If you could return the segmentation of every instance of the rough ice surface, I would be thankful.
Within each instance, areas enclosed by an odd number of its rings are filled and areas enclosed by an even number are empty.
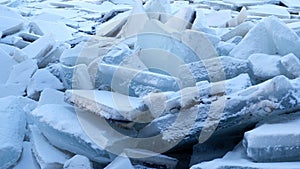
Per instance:
[[[299,151],[299,141],[298,143],[299,130],[296,129],[299,124],[299,112],[291,115],[284,115],[277,117],[271,119],[254,129],[245,133],[245,138],[244,136],[243,144],[247,152],[247,156],[251,158],[255,161],[262,162],[270,162],[279,161],[283,162],[292,161],[299,161],[300,156]]]
[[[65,169],[92,169],[92,165],[90,161],[87,157],[80,155],[76,155],[74,156],[65,162],[64,166],[62,167]]]
[[[78,107],[87,110],[103,117],[106,119],[125,120],[133,120],[140,117],[138,116],[143,116],[144,112],[147,110],[144,104],[140,98],[130,97],[117,93],[107,91],[87,90],[71,90],[66,92],[66,96],[65,98],[67,102],[75,104]]]

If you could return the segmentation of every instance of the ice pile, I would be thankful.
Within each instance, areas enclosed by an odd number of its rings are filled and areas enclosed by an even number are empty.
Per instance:
[[[118,0],[104,1],[25,1],[9,0],[0,2],[0,114],[0,158],[0,168],[23,168],[27,166],[44,169],[63,168],[67,169],[112,168],[263,168],[299,168],[299,133],[296,128],[299,123],[300,97],[300,25],[298,20],[300,5],[288,0],[277,1],[251,0],[236,1],[230,0],[171,1],[167,0],[129,1]]]

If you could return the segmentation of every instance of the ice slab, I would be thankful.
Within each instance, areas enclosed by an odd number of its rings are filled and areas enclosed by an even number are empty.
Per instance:
[[[1,37],[4,36],[13,34],[19,31],[23,28],[23,22],[22,20],[14,19],[15,18],[2,17],[1,15],[0,20],[1,20],[0,33]]]
[[[48,35],[44,35],[46,36],[43,36],[37,40],[33,42],[33,43],[22,49],[22,53],[23,51],[29,58],[36,59],[40,59],[46,56],[52,49],[55,43],[55,42],[52,36]]]
[[[291,16],[286,7],[278,6],[279,5],[267,4],[263,4],[265,5],[252,6],[248,7],[248,11],[247,11],[249,15],[263,16],[276,16],[280,18],[286,19],[290,19]]]
[[[30,23],[31,29],[31,31],[35,33],[36,34],[41,35],[41,36],[50,34],[54,40],[63,42],[73,39],[73,38],[72,34],[76,32],[76,29],[71,28],[65,25],[64,23],[60,22],[53,22],[41,20],[34,20],[34,21]]]
[[[215,169],[226,168],[243,169],[247,168],[264,169],[295,169],[299,168],[300,163],[298,162],[293,162],[273,163],[256,163],[251,161],[247,156],[241,144],[240,144],[232,151],[226,154],[223,158],[214,160],[209,162],[205,162],[192,166],[191,169]]]
[[[291,53],[287,55],[282,57],[280,60],[281,65],[283,66],[288,73],[287,74],[289,77],[294,78],[300,77],[300,60],[293,54]]]
[[[47,104],[57,104],[66,105],[68,104],[64,102],[64,93],[55,89],[47,88],[45,89],[41,92],[41,93],[38,104],[39,106]]]
[[[276,76],[281,75],[280,62],[280,60],[281,56],[277,55],[259,54],[257,54],[259,53],[251,55],[248,59],[249,61],[249,66],[251,70],[255,80],[258,82],[264,81],[272,78]]]
[[[10,96],[11,97],[0,98],[0,115],[1,113],[0,120],[0,135],[3,137],[0,137],[0,158],[1,156],[0,164],[0,168],[8,168],[15,164],[20,157],[22,152],[23,139],[25,135],[26,129],[25,130],[26,124],[26,118],[25,113],[23,109],[26,105],[33,104],[34,101],[32,101],[29,99],[20,97],[16,97]]]
[[[35,157],[41,169],[61,169],[66,161],[70,158],[70,155],[66,154],[60,150],[54,147],[48,141],[42,134],[38,127],[34,126],[29,126],[30,134],[30,140],[32,144],[32,150]]]
[[[46,69],[38,69],[32,77],[29,84],[27,88],[27,95],[31,98],[38,99],[40,95],[40,92],[47,88],[57,89],[60,90],[64,88],[62,83],[60,82],[58,78],[57,78]]]
[[[31,116],[33,116],[34,121],[41,131],[51,144],[61,149],[69,151],[76,154],[80,154],[85,156],[94,161],[98,162],[102,164],[106,164],[111,161],[108,153],[104,150],[95,144],[86,134],[81,127],[81,125],[78,120],[76,113],[73,107],[69,106],[58,105],[52,104],[46,104],[48,105],[43,105],[37,108],[31,112]],[[61,119],[58,122],[57,119]]]
[[[74,156],[70,159],[66,161],[63,167],[63,169],[93,169],[92,164],[88,158],[84,156],[80,155],[76,155]]]
[[[295,111],[300,109],[300,107],[297,103],[299,99],[296,88],[292,85],[290,80],[283,76],[277,76],[277,77],[255,86],[250,87],[241,91],[232,94],[225,97],[212,97],[210,101],[203,100],[191,97],[186,102],[191,104],[180,110],[178,116],[181,117],[176,124],[185,130],[170,130],[164,133],[164,129],[159,130],[163,133],[163,139],[170,141],[179,139],[184,136],[185,138],[183,145],[193,141],[195,134],[200,132],[209,134],[216,133],[220,134],[228,132],[239,133],[251,125],[253,125],[271,115],[277,115]],[[179,116],[183,113],[188,113],[193,118],[186,118]],[[207,119],[209,114],[213,114],[215,118],[211,119]],[[210,131],[216,124],[218,124],[214,131]],[[188,125],[192,123],[192,127]],[[164,123],[163,120],[159,122]],[[206,124],[206,119],[208,120]]]
[[[192,27],[192,20],[194,13],[195,15],[195,10],[191,7],[182,7],[178,12],[165,23],[165,25],[178,31],[180,31],[180,32],[184,30]]]
[[[249,22],[245,22],[239,25],[228,32],[221,36],[221,40],[226,41],[227,41],[237,36],[241,36],[244,37],[254,25],[252,22],[248,21]]]
[[[101,63],[98,70],[96,80],[96,86],[101,86],[99,85],[107,86],[111,87],[114,91],[131,96],[142,96],[154,91],[175,91],[179,90],[180,82],[176,77],[161,74],[143,70],[136,69],[129,67],[112,65]]]
[[[247,61],[226,56],[222,56],[216,58],[205,60],[199,62],[195,62],[180,66],[179,77],[181,80],[183,84],[182,85],[187,87],[194,86],[196,82],[207,80],[213,82],[221,81],[235,77],[243,73],[248,73],[249,71],[248,65],[248,61]]]
[[[62,65],[60,71],[59,75],[66,89],[92,89],[94,88],[93,83],[91,80],[88,70],[87,65],[83,64],[81,64],[71,67],[66,66]]]
[[[22,85],[21,87],[25,90],[29,83],[30,83],[31,77],[38,68],[35,61],[31,60],[27,60],[18,64],[14,65],[12,70],[6,83],[8,85],[13,84],[18,85]]]
[[[300,120],[299,112],[294,114],[284,115],[272,118],[272,119],[267,121],[263,124],[252,130],[245,133],[243,143],[247,153],[247,156],[257,162],[280,162],[299,161],[300,157],[299,149],[300,143],[297,141],[300,134],[298,128]]]
[[[133,121],[137,118],[141,118],[141,116],[145,115],[147,109],[146,108],[142,100],[138,98],[128,96],[117,93],[107,91],[87,90],[70,90],[65,92],[65,97],[66,101],[74,104],[80,108],[87,110],[106,119],[123,120],[129,120]]]
[[[300,39],[298,35],[294,31],[289,28],[281,21],[277,18],[273,16],[264,19],[251,29],[241,42],[231,51],[230,55],[239,58],[243,59],[247,59],[251,54],[258,53],[263,53],[273,55],[275,54],[284,55],[291,53],[294,53],[298,57],[300,56],[300,52],[297,49],[300,44]]]

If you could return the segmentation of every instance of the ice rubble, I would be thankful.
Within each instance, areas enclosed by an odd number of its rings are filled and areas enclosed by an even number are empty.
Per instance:
[[[295,2],[288,0],[245,0],[241,1],[223,0],[210,1],[202,0],[187,1],[149,0],[142,3],[120,0],[90,2],[86,1],[49,1],[0,1],[0,75],[0,94],[2,127],[0,132],[7,137],[0,137],[1,146],[4,154],[0,161],[0,168],[21,167],[27,164],[33,166],[32,158],[35,158],[41,168],[137,168],[186,168],[194,164],[193,168],[299,168],[299,163],[286,161],[298,161],[298,143],[293,140],[298,122],[294,117],[295,112],[300,109],[299,103],[300,91],[299,78],[300,54],[298,49],[300,45],[298,19],[299,5]],[[147,138],[157,136],[161,139],[151,142],[144,139],[132,142],[130,149],[122,150],[123,143],[134,138]],[[293,120],[286,122],[280,120],[273,124],[264,124],[267,117],[284,117],[288,112]],[[244,149],[240,146],[220,159],[212,160],[222,156],[229,151],[242,139],[244,131]],[[126,153],[127,157],[117,157],[106,150],[115,150],[119,153]],[[120,137],[110,132],[111,128],[130,137]],[[282,161],[282,163],[258,163],[252,161]],[[163,155],[148,150],[169,150]],[[258,123],[262,125],[248,132],[247,131]],[[132,158],[132,156],[151,156],[147,158]],[[96,145],[95,140],[102,142],[103,146]],[[288,130],[274,130],[275,127]],[[88,133],[98,131],[97,135]],[[35,157],[29,155],[32,150]],[[36,99],[38,103],[28,98]]]

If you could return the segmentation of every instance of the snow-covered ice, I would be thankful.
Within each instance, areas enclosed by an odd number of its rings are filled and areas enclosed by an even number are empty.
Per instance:
[[[0,164],[0,168],[8,168],[15,164],[21,156],[23,144],[23,140],[25,136],[26,118],[25,112],[22,108],[29,104],[33,104],[34,101],[30,101],[30,100],[25,98],[19,97],[9,96],[11,97],[5,97],[0,99],[0,114],[1,112],[0,121],[0,136],[1,134],[0,141],[0,158],[1,156]]]
[[[43,134],[49,141],[53,145],[61,149],[69,151],[73,153],[84,155],[92,160],[96,161],[100,163],[105,164],[109,162],[110,160],[109,154],[98,146],[86,135],[81,126],[77,118],[76,113],[73,107],[69,106],[58,105],[52,104],[48,104],[39,107],[30,113],[33,116],[34,122],[39,128]],[[58,122],[57,119],[61,119]]]
[[[299,132],[298,128],[300,119],[299,117],[299,113],[296,112],[295,114],[285,115],[274,117],[270,120],[266,121],[265,123],[250,131],[246,132],[244,137],[243,144],[246,150],[247,156],[255,161],[262,162],[276,162],[274,161],[280,162],[299,161],[300,157],[299,150]]]

